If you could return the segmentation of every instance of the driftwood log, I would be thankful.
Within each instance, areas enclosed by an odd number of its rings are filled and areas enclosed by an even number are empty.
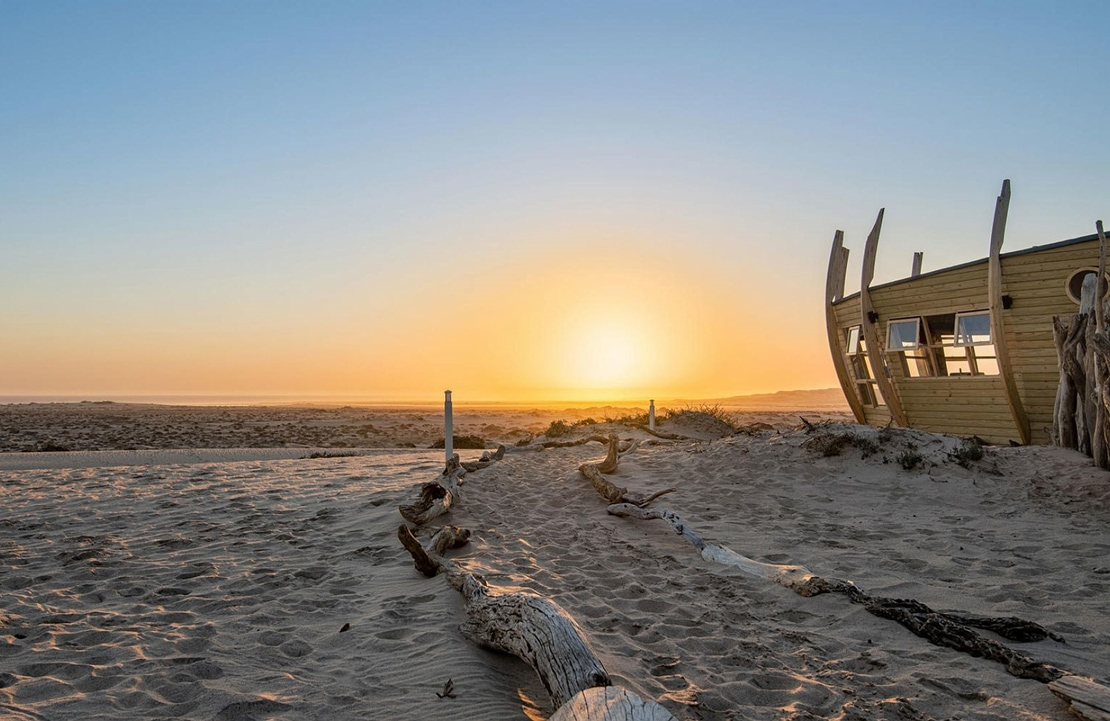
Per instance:
[[[463,574],[460,589],[466,603],[466,619],[461,628],[465,636],[479,645],[509,653],[523,659],[536,671],[556,707],[561,707],[586,688],[611,686],[611,679],[576,623],[558,604],[544,597],[524,592],[496,593],[480,578],[472,574]]]
[[[400,506],[398,511],[406,521],[415,525],[424,525],[436,517],[446,514],[458,500],[464,476],[469,472],[477,471],[503,459],[506,452],[505,446],[501,444],[495,452],[484,451],[479,460],[472,462],[461,462],[458,453],[453,454],[451,460],[446,463],[444,470],[437,479],[422,486],[418,500],[414,503]]]
[[[598,493],[610,504],[619,503],[627,503],[640,507],[644,507],[659,497],[677,489],[669,488],[644,496],[630,494],[627,488],[618,486],[605,478],[602,474],[612,474],[617,471],[620,458],[638,448],[638,443],[634,442],[622,453],[619,449],[620,443],[619,439],[615,433],[611,433],[608,438],[608,452],[606,458],[599,462],[581,464],[578,471],[587,479]]]
[[[462,571],[441,553],[463,544],[469,536],[468,530],[451,527],[440,529],[426,546],[420,544],[406,525],[398,527],[398,537],[412,556],[417,569],[429,577],[444,572],[450,584],[463,595],[467,616],[461,628],[464,635],[478,645],[509,653],[522,659],[536,671],[558,711],[552,718],[568,721],[675,721],[674,717],[653,701],[646,701],[628,691],[610,689],[611,679],[580,628],[568,613],[548,598],[525,592],[500,593],[490,588],[480,576]]]
[[[1110,721],[1110,689],[1085,678],[1074,676],[1066,676],[1049,684],[1049,688],[1056,694],[1070,703],[1070,710],[1079,717],[1095,721]]]
[[[506,447],[500,444],[495,452],[484,451],[478,461],[463,462],[459,463],[466,472],[473,472],[487,467],[496,461],[502,460],[506,452]]]
[[[421,544],[416,538],[408,526],[402,525],[398,527],[398,537],[400,541],[413,558],[416,568],[427,577],[432,577],[436,575],[443,569],[439,560],[448,549],[460,547],[469,541],[470,531],[454,526],[444,526],[437,530],[426,546]]]
[[[1060,369],[1060,378],[1055,401],[1052,439],[1054,444],[1078,450],[1091,457],[1098,468],[1110,469],[1110,343],[1106,322],[1106,299],[1107,242],[1102,223],[1098,220],[1096,227],[1100,242],[1100,258],[1097,274],[1084,277],[1079,314],[1066,318],[1058,316],[1053,319],[1053,332]]]
[[[416,525],[422,525],[439,516],[446,514],[457,501],[462,481],[461,475],[465,472],[461,465],[458,454],[454,454],[437,480],[422,484],[420,496],[416,503],[399,506],[399,512],[405,520]]]
[[[625,689],[610,687],[584,689],[568,702],[559,708],[549,721],[677,721],[670,713],[653,701],[648,701]]]
[[[1024,642],[1042,640],[1049,637],[1059,641],[1063,640],[1037,624],[1014,617],[985,617],[936,611],[912,599],[893,599],[869,595],[850,582],[837,579],[823,579],[802,566],[764,563],[746,557],[722,546],[708,543],[687,525],[678,514],[670,510],[645,509],[629,504],[615,504],[608,507],[609,514],[643,520],[660,519],[667,521],[675,532],[693,545],[705,559],[733,567],[749,575],[778,583],[806,597],[827,593],[841,593],[874,615],[896,621],[917,635],[933,643],[1002,663],[1012,675],[1048,683],[1066,676],[1066,672],[1049,664],[1040,662],[976,632],[975,628],[987,629],[1013,641]]]

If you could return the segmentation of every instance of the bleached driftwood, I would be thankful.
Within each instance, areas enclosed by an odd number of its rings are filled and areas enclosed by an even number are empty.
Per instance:
[[[1093,721],[1110,721],[1110,689],[1086,678],[1069,675],[1050,683],[1049,688],[1056,694],[1070,703],[1070,710],[1079,717]]]
[[[944,646],[1002,663],[1013,676],[1033,679],[1046,683],[1065,676],[1066,672],[1049,664],[1040,662],[976,632],[974,628],[988,629],[1010,640],[1022,642],[1042,640],[1049,637],[1058,640],[1063,640],[1037,624],[1014,617],[987,617],[938,612],[912,599],[893,599],[869,595],[850,582],[837,579],[824,579],[801,566],[762,563],[719,545],[706,543],[704,539],[689,527],[678,514],[671,510],[645,509],[628,504],[613,504],[608,507],[609,514],[645,520],[660,519],[667,521],[675,532],[696,547],[705,559],[735,568],[751,576],[780,584],[805,597],[828,593],[841,593],[874,615],[896,621],[917,635],[937,645]]]
[[[1076,383],[1073,379],[1074,369],[1069,368],[1069,364],[1074,364],[1074,352],[1071,348],[1077,341],[1079,334],[1076,330],[1082,326],[1080,322],[1070,322],[1056,316],[1053,320],[1053,334],[1059,360],[1059,378],[1056,398],[1054,404],[1054,425],[1052,433],[1052,442],[1059,447],[1077,448],[1078,439],[1077,432],[1077,400]]]
[[[605,687],[587,689],[579,693],[550,717],[549,721],[676,721],[675,717],[653,701],[643,699],[636,694],[622,688]]]
[[[675,512],[669,509],[648,509],[625,503],[616,503],[608,507],[608,513],[620,517],[629,517],[641,520],[661,519],[667,522],[675,532],[696,548],[704,559],[734,567],[751,576],[775,582],[797,591],[814,575],[802,566],[763,563],[743,556],[722,546],[708,543],[697,533]]]
[[[526,592],[496,593],[478,575],[464,572],[434,548],[422,546],[413,538],[410,530],[403,525],[398,528],[399,539],[413,557],[415,566],[428,576],[443,570],[449,583],[463,595],[466,606],[466,618],[460,629],[469,639],[480,645],[516,655],[535,669],[556,706],[561,706],[585,688],[611,685],[610,678],[577,624],[557,603],[540,596]],[[437,569],[429,575],[425,570],[428,566]]]
[[[462,480],[460,476],[463,471],[458,454],[454,454],[439,478],[422,486],[419,499],[413,504],[399,506],[399,512],[405,520],[416,525],[422,525],[435,518],[446,513],[457,501]]]
[[[442,568],[439,560],[448,549],[460,547],[469,541],[470,531],[454,526],[444,526],[437,530],[426,546],[421,544],[407,526],[401,525],[398,529],[398,537],[400,541],[413,558],[416,568],[427,577],[434,577]]]
[[[1096,226],[1100,242],[1099,268],[1095,275],[1084,278],[1079,313],[1069,318],[1054,317],[1054,336],[1060,369],[1060,378],[1054,409],[1052,439],[1057,445],[1076,449],[1091,457],[1097,467],[1110,469],[1110,341],[1107,337],[1106,300],[1107,241],[1101,221],[1097,221]]]
[[[656,428],[652,428],[649,424],[639,425],[641,424],[634,424],[631,426],[657,438],[664,440],[672,440],[676,441],[689,440],[697,440],[689,436],[660,431]]]
[[[461,628],[464,634],[477,644],[512,654],[524,660],[536,671],[557,708],[562,706],[584,689],[611,685],[610,678],[577,624],[559,605],[547,598],[524,592],[496,593],[474,574],[463,574],[460,589],[466,602],[466,619]]]
[[[588,480],[598,493],[610,503],[628,503],[640,507],[646,506],[658,497],[674,491],[676,488],[670,488],[644,496],[631,495],[626,488],[618,486],[604,477],[602,473],[613,474],[618,469],[620,457],[633,450],[638,446],[635,442],[622,454],[619,450],[619,439],[615,433],[611,433],[608,439],[609,448],[606,458],[600,462],[582,464],[579,468],[580,473]]]
[[[473,472],[487,467],[496,461],[502,460],[506,452],[506,447],[500,444],[495,452],[484,451],[478,461],[462,462],[460,464],[466,472]]]
[[[480,459],[473,462],[461,462],[458,453],[453,454],[439,478],[422,486],[419,499],[415,503],[399,506],[399,512],[405,520],[416,525],[422,525],[439,516],[446,514],[458,500],[460,489],[464,482],[463,477],[469,472],[473,472],[487,467],[496,461],[502,460],[506,452],[505,446],[501,444],[495,452],[484,451]]]

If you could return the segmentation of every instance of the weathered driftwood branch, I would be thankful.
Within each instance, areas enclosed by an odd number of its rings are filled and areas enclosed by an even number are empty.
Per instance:
[[[451,585],[464,596],[467,617],[460,628],[466,637],[479,645],[509,653],[521,658],[536,671],[559,712],[554,718],[584,721],[674,721],[673,717],[660,706],[628,692],[595,696],[591,691],[611,685],[611,679],[578,625],[558,604],[546,598],[526,592],[497,593],[479,576],[464,572],[442,555],[446,550],[467,543],[468,530],[451,527],[440,528],[426,546],[420,544],[406,525],[398,528],[399,541],[412,554],[416,568],[429,577],[443,571]],[[623,701],[610,703],[603,701],[611,697]]]
[[[1077,448],[1078,441],[1077,430],[1077,388],[1070,365],[1075,365],[1074,357],[1069,349],[1074,329],[1081,324],[1054,317],[1053,322],[1053,334],[1060,364],[1059,380],[1054,407],[1054,425],[1052,433],[1052,440],[1055,445],[1068,448]]]
[[[606,687],[585,689],[558,710],[548,721],[677,721],[670,713],[653,701],[645,700],[634,693],[622,688]]]
[[[580,473],[587,479],[598,493],[611,504],[616,503],[628,503],[640,507],[646,506],[658,497],[674,491],[673,487],[644,496],[629,494],[628,489],[616,485],[604,477],[603,473],[611,474],[617,471],[620,457],[633,450],[638,445],[634,442],[623,454],[619,450],[620,441],[615,433],[611,433],[608,439],[609,448],[606,458],[600,462],[582,464],[579,468]]]
[[[608,507],[608,513],[620,517],[629,517],[641,520],[661,519],[667,522],[675,532],[696,548],[706,560],[712,561],[737,568],[748,575],[775,582],[797,591],[815,574],[800,566],[762,563],[743,556],[719,545],[707,543],[701,536],[688,526],[677,513],[669,509],[648,509],[625,503],[616,503]]]
[[[647,425],[636,425],[634,427],[660,439],[667,440],[691,440],[690,436],[659,431],[651,428]]]
[[[610,433],[607,439],[608,447],[607,457],[595,465],[601,474],[612,474],[616,472],[618,468],[620,458],[634,451],[639,445],[639,441],[635,440],[629,441],[627,446],[621,449],[621,442],[616,433]]]
[[[463,477],[469,472],[473,472],[489,466],[494,462],[504,459],[506,447],[501,444],[495,452],[484,451],[480,459],[474,462],[461,462],[457,453],[453,454],[439,478],[422,486],[419,499],[415,503],[399,506],[399,512],[405,520],[416,525],[422,525],[439,516],[446,514],[458,500],[460,489],[464,482]]]
[[[460,629],[469,639],[480,645],[516,655],[535,669],[556,706],[561,706],[585,688],[611,685],[608,674],[573,619],[556,603],[540,596],[523,592],[495,593],[479,576],[463,572],[433,548],[420,545],[405,525],[398,528],[399,539],[412,556],[417,569],[430,577],[443,570],[450,584],[463,594],[466,605],[466,619]]]
[[[422,486],[419,499],[415,503],[400,506],[399,511],[404,519],[416,525],[422,525],[435,518],[448,512],[457,499],[462,481],[460,476],[463,471],[458,454],[454,454],[439,478]]]
[[[1092,457],[1096,466],[1105,469],[1110,468],[1110,344],[1107,340],[1106,298],[1107,242],[1101,222],[1097,221],[1096,228],[1100,242],[1100,258],[1097,272],[1083,279],[1080,312],[1069,319],[1054,317],[1054,338],[1060,366],[1060,379],[1055,402],[1052,438],[1057,445],[1076,449]]]
[[[462,626],[463,634],[480,645],[517,655],[535,669],[557,708],[562,706],[584,689],[611,685],[611,679],[576,623],[558,604],[541,596],[520,592],[500,594],[494,592],[478,577],[468,573],[463,579],[462,593],[466,601],[466,619]]]
[[[459,463],[466,472],[473,472],[487,467],[496,461],[502,460],[506,452],[506,447],[500,444],[495,452],[484,451],[478,461],[464,462]]]
[[[1023,678],[1032,678],[1046,683],[1065,676],[1066,672],[1049,664],[1036,661],[1024,654],[977,633],[974,628],[988,629],[1010,640],[1019,641],[1035,641],[1050,637],[1056,640],[1063,640],[1037,624],[1014,617],[997,618],[938,612],[912,599],[893,599],[869,595],[850,582],[817,576],[802,566],[761,563],[721,546],[707,543],[683,521],[679,515],[671,510],[643,509],[627,504],[613,504],[608,509],[609,514],[645,520],[660,519],[667,521],[675,531],[700,551],[703,558],[736,568],[749,575],[778,583],[805,597],[826,593],[842,593],[874,615],[896,621],[917,635],[933,643],[1002,663],[1011,674]]]
[[[439,529],[432,537],[426,546],[422,545],[406,524],[398,527],[398,537],[400,541],[413,558],[416,568],[426,576],[432,577],[444,569],[443,556],[448,549],[460,547],[469,541],[470,531],[454,526],[445,526]]]
[[[1074,676],[1066,676],[1049,684],[1049,688],[1060,697],[1070,702],[1072,712],[1081,717],[1093,721],[1105,721],[1110,718],[1110,689],[1085,678]]]
[[[466,606],[466,619],[460,629],[469,639],[482,646],[497,649],[520,657],[536,670],[557,708],[586,688],[611,685],[611,680],[577,624],[558,604],[538,595],[523,592],[495,593],[480,576],[464,572],[434,548],[434,540],[426,547],[419,544],[405,525],[398,528],[399,539],[412,556],[417,569],[430,576],[443,571],[451,585],[463,595]],[[430,566],[436,570],[429,574],[423,569]],[[443,550],[452,545],[445,542]],[[470,532],[460,530],[468,537]]]

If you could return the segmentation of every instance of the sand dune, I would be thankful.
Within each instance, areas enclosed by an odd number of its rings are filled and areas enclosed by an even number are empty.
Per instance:
[[[0,471],[4,502],[0,517],[0,710],[10,718],[91,719],[176,717],[193,719],[542,718],[553,710],[533,672],[513,658],[476,648],[458,634],[463,602],[442,578],[424,579],[395,540],[399,506],[439,471],[443,457],[434,451],[402,451],[343,458],[253,460]],[[1040,683],[1011,677],[1000,665],[934,646],[836,596],[805,597],[703,560],[664,524],[609,517],[604,503],[575,471],[581,462],[604,455],[600,445],[517,453],[467,478],[462,505],[445,519],[474,530],[473,542],[453,556],[496,586],[526,588],[555,598],[581,625],[617,683],[660,702],[680,719],[1068,719],[1067,707]],[[678,486],[655,505],[671,507],[708,539],[763,561],[801,563],[817,573],[851,579],[874,593],[913,597],[938,608],[1023,617],[1045,625],[1067,640],[1022,644],[1024,651],[1077,673],[1110,682],[1110,482],[1077,454],[1050,448],[994,449],[965,469],[947,457],[954,441],[921,433],[863,457],[853,446],[832,457],[806,447],[806,433],[768,431],[711,441],[649,442],[625,458],[614,480],[638,492]],[[905,471],[895,455],[912,442],[923,460]],[[457,698],[436,697],[450,677]]]

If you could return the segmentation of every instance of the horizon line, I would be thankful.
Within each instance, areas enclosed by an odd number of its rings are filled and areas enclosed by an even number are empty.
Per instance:
[[[102,404],[186,405],[201,406],[232,405],[366,405],[389,406],[437,406],[442,404],[442,398],[432,400],[421,398],[348,394],[217,394],[201,393],[167,394],[79,393],[25,393],[21,394],[0,394],[0,405],[60,404],[71,403]],[[745,393],[722,396],[684,396],[624,399],[553,399],[531,398],[502,400],[478,399],[463,400],[460,405],[516,406],[568,404],[578,406],[623,405],[654,402],[710,402],[793,393],[842,392],[838,387],[785,389],[755,393]],[[453,401],[457,406],[461,403],[456,394]]]

